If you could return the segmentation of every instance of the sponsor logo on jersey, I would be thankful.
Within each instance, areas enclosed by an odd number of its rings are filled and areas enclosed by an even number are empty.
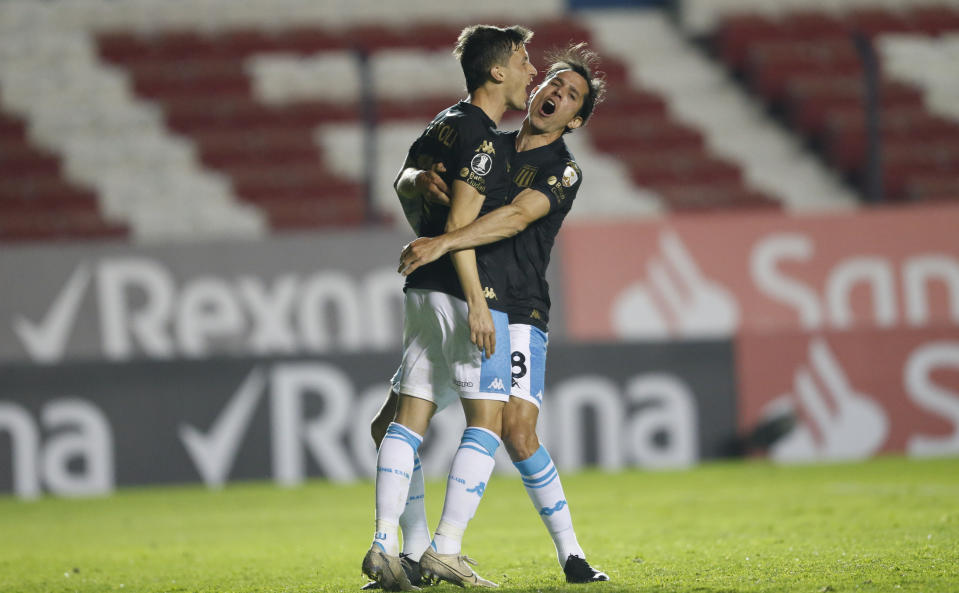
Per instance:
[[[557,199],[558,202],[563,202],[566,198],[565,192],[563,186],[559,182],[554,185],[550,185],[550,190],[554,195]]]
[[[504,383],[501,378],[497,377],[492,380],[488,386],[487,389],[499,391],[505,391]]]
[[[565,170],[563,175],[562,182],[565,187],[570,187],[576,183],[579,179],[579,173],[574,163],[569,163]]]
[[[528,164],[526,164],[519,170],[513,180],[515,185],[519,187],[529,187],[535,178],[538,168]]]
[[[482,177],[487,175],[492,168],[493,160],[488,154],[480,152],[475,155],[471,161],[470,168],[473,173]]]
[[[477,150],[477,152],[480,152],[492,155],[495,155],[495,150],[491,141],[483,140],[481,144]]]

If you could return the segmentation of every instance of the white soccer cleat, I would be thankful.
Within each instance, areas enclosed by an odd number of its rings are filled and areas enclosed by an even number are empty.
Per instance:
[[[389,556],[378,543],[374,543],[365,555],[362,564],[362,572],[368,577],[380,585],[383,590],[390,591],[413,591],[420,589],[412,585],[404,569],[399,556]]]
[[[491,588],[499,587],[498,585],[479,576],[470,568],[469,564],[476,565],[476,561],[464,555],[452,554],[439,554],[429,547],[420,558],[420,567],[423,577],[430,580],[437,579],[443,580],[459,586],[475,586]]]

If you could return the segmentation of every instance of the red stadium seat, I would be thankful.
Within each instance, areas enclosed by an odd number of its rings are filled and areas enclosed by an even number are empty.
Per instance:
[[[915,26],[907,17],[887,10],[877,9],[859,9],[851,12],[846,16],[846,20],[852,28],[869,36],[891,33],[903,33],[913,31]]]
[[[959,31],[959,9],[946,6],[929,6],[925,7],[918,7],[913,10],[910,15],[910,20],[916,31],[932,35],[938,35],[943,33]]]
[[[825,13],[812,11],[803,11],[784,15],[782,21],[785,36],[796,41],[826,41],[834,39],[843,39],[848,37],[849,31],[847,25],[842,20]]]
[[[731,183],[719,184],[711,183],[695,185],[688,183],[679,183],[669,186],[663,186],[656,188],[666,199],[671,209],[678,212],[703,212],[721,210],[779,208],[780,203],[760,192],[746,190],[740,183]]]
[[[47,241],[61,239],[124,238],[129,234],[125,227],[104,222],[98,212],[81,210],[73,211],[55,211],[44,210],[14,213],[6,212],[0,219],[0,241]]]
[[[955,201],[959,202],[959,178],[955,174],[943,173],[924,173],[911,176],[905,185],[903,199],[916,201],[920,200]]]
[[[745,64],[749,48],[765,41],[777,41],[786,38],[786,27],[781,23],[768,18],[756,15],[741,15],[729,18],[722,22],[716,34],[714,43],[717,52],[723,61],[734,71],[740,71]]]

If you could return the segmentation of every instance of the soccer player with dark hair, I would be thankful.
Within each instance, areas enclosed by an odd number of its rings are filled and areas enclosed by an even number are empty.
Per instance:
[[[583,126],[605,94],[605,79],[594,72],[597,56],[580,43],[552,56],[545,80],[533,91],[522,130],[506,135],[518,150],[512,159],[510,203],[485,215],[469,225],[437,237],[417,239],[404,248],[400,261],[400,271],[406,276],[447,253],[488,244],[507,244],[511,253],[507,275],[512,374],[510,398],[504,412],[503,441],[531,499],[553,539],[559,561],[569,582],[607,581],[609,576],[590,567],[575,535],[569,509],[558,473],[546,448],[540,444],[535,430],[544,389],[548,315],[550,303],[546,272],[554,240],[582,184],[582,173],[564,142],[563,135]]]
[[[509,398],[510,373],[508,316],[505,311],[506,250],[499,244],[458,251],[420,268],[406,278],[402,361],[392,381],[391,398],[397,399],[395,413],[378,446],[376,474],[376,525],[372,545],[363,559],[362,570],[379,588],[412,591],[418,578],[415,562],[429,575],[461,584],[496,586],[473,572],[461,550],[463,532],[475,513],[493,469],[493,456],[501,441],[503,409]],[[524,109],[527,88],[536,74],[524,46],[533,34],[525,28],[478,25],[462,30],[453,52],[463,67],[469,97],[438,114],[414,143],[394,184],[410,223],[419,235],[432,236],[455,230],[506,203],[508,187],[508,153],[513,150],[495,128],[506,109]],[[422,474],[416,454],[434,412],[459,398],[468,424],[452,462],[442,517],[431,542],[422,501]],[[449,207],[426,199],[430,187],[439,184],[450,189]],[[404,560],[399,555],[399,532],[402,515],[412,518],[403,527]],[[432,170],[437,162],[447,167],[441,174]]]

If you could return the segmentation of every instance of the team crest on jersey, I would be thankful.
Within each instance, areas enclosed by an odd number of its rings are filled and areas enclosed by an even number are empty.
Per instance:
[[[569,163],[566,168],[563,175],[562,182],[565,187],[570,187],[574,185],[579,179],[579,173],[574,163]]]
[[[492,159],[487,153],[480,152],[475,155],[471,161],[470,168],[475,174],[482,177],[487,175],[492,168]]]
[[[480,152],[492,155],[495,155],[495,150],[493,145],[491,141],[485,140],[481,142],[481,143],[476,152]]]
[[[523,165],[514,178],[514,184],[519,187],[529,187],[535,178],[538,168],[528,164]]]

